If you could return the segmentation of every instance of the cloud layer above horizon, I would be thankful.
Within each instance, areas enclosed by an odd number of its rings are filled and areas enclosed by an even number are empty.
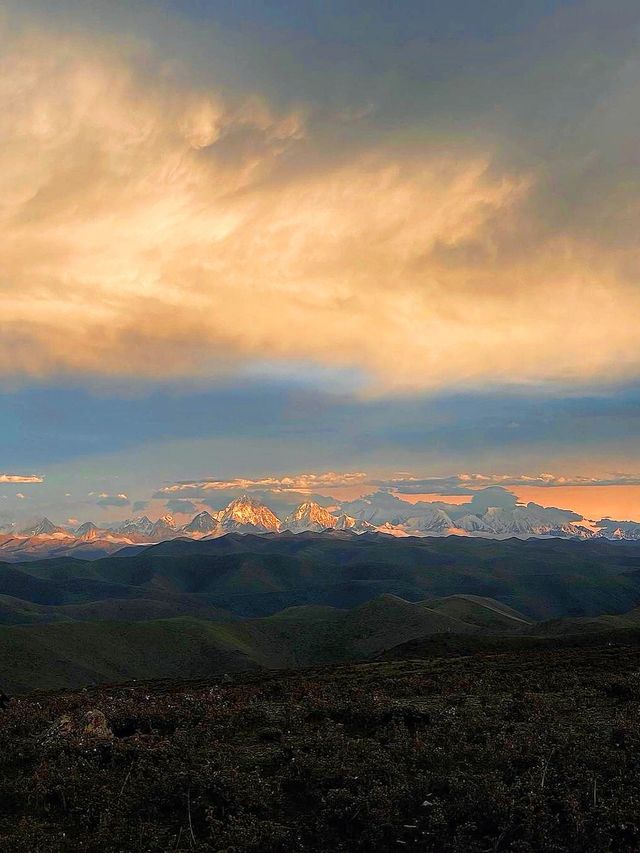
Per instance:
[[[0,312],[0,519],[115,517],[216,506],[240,490],[268,496],[279,511],[307,495],[331,498],[377,487],[416,501],[423,493],[465,501],[483,487],[506,487],[524,500],[570,507],[590,517],[640,518],[640,301],[637,214],[640,204],[637,116],[640,106],[640,7],[633,0],[432,0],[389,4],[387,0],[136,0],[7,0],[0,11]]]
[[[209,29],[211,62],[188,63],[189,30],[172,56],[152,27],[142,40],[112,13],[110,28],[92,28],[81,20],[65,33],[35,5],[20,13],[10,2],[2,27],[0,77],[2,267],[0,373],[7,379],[65,374],[158,379],[242,374],[265,362],[353,370],[365,389],[379,393],[439,388],[470,383],[596,382],[636,378],[640,370],[638,255],[635,222],[640,200],[634,121],[640,101],[640,66],[631,49],[639,18],[629,3],[612,4],[604,29],[595,4],[585,3],[572,20],[560,4],[548,4],[525,44],[523,33],[498,34],[483,53],[474,40],[466,66],[452,71],[442,43],[414,40],[395,81],[389,70],[391,44],[380,50],[380,65],[366,78],[357,64],[367,58],[357,43],[341,82],[329,45],[312,44],[308,63],[327,72],[327,87],[338,85],[338,100],[303,80],[298,90],[278,86],[278,71],[261,80],[238,55],[236,74],[220,26]],[[283,47],[283,68],[296,61]],[[250,52],[251,38],[235,47]]]

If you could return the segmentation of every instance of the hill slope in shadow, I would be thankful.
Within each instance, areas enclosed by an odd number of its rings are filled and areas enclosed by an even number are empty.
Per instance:
[[[208,617],[221,609],[241,617],[265,617],[290,607],[308,605],[350,609],[386,593],[411,601],[465,596],[457,604],[463,617],[472,600],[490,598],[532,620],[626,612],[640,603],[640,543],[598,541],[534,540],[491,541],[458,537],[396,540],[382,535],[316,534],[261,536],[232,534],[212,541],[169,541],[131,555],[117,555],[94,561],[60,559],[20,564],[0,564],[0,623],[46,619],[46,611],[34,611],[20,602],[65,609],[50,611],[51,620],[86,618],[68,607],[93,603],[94,618],[115,618],[118,608],[105,602],[119,601],[124,618],[149,619],[164,615]],[[483,620],[500,622],[508,611],[483,614]],[[448,602],[449,614],[454,616],[455,601]]]
[[[135,622],[89,621],[0,627],[0,686],[9,693],[44,689],[71,688],[103,683],[164,678],[196,678],[248,670],[291,669],[375,659],[414,659],[566,647],[587,647],[595,643],[624,641],[633,644],[640,641],[640,610],[617,616],[529,623],[522,615],[491,600],[458,597],[413,603],[387,594],[350,610],[314,606],[290,608],[272,616],[255,619],[226,619],[220,622],[186,617]]]

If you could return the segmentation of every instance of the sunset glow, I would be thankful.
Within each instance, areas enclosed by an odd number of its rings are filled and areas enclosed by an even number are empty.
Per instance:
[[[360,34],[348,50],[330,20],[289,10],[283,21],[275,9],[223,10],[217,3],[109,4],[91,0],[64,25],[71,4],[8,3],[0,20],[1,307],[0,376],[4,398],[2,466],[19,479],[4,478],[1,513],[5,528],[47,512],[60,518],[112,517],[181,497],[184,482],[220,481],[212,491],[261,487],[279,494],[286,474],[302,493],[340,498],[376,488],[400,467],[416,478],[450,477],[458,471],[519,470],[534,479],[509,486],[520,501],[574,509],[585,517],[640,518],[638,432],[640,359],[635,130],[638,68],[628,34],[638,22],[630,9],[608,17],[591,6],[572,16],[561,2],[480,17],[469,9],[453,40],[445,7],[401,13],[391,30],[347,3],[344,26]],[[308,471],[362,472],[355,482],[300,482]],[[536,486],[535,471],[569,472],[581,485]],[[431,32],[424,55],[412,40],[416,28]],[[462,504],[470,497],[455,490],[445,500]],[[612,470],[632,480],[610,486]],[[444,498],[425,485],[426,501]],[[412,485],[403,496],[415,503],[419,496]]]

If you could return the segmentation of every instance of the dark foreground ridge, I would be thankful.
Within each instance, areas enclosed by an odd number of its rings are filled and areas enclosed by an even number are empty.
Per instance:
[[[636,851],[640,846],[640,646],[597,640],[588,648],[513,650],[425,660],[393,660],[293,672],[249,673],[188,683],[160,682],[13,698],[0,712],[0,849],[19,851],[253,851],[259,853],[302,851],[580,851]]]

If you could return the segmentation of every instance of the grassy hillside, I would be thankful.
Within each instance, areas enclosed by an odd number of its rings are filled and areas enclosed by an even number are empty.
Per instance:
[[[255,669],[295,668],[351,662],[381,656],[389,659],[422,658],[507,650],[583,646],[606,639],[633,642],[640,636],[640,610],[621,616],[559,620],[531,625],[496,602],[452,599],[412,603],[391,595],[385,595],[350,610],[321,607],[297,607],[260,619],[231,619],[224,613],[222,622],[186,617],[140,621],[60,621],[56,623],[6,626],[0,627],[0,687],[11,693],[136,679],[203,677],[216,673]]]
[[[429,600],[423,604],[431,609],[479,627],[504,631],[521,631],[531,625],[531,620],[526,619],[521,613],[495,600],[484,597],[469,595],[453,595],[438,599]]]
[[[640,608],[636,608],[626,613],[620,614],[604,614],[596,617],[568,618],[543,621],[531,627],[533,633],[553,636],[558,635],[575,634],[612,631],[640,630]]]
[[[257,668],[251,649],[225,625],[191,619],[173,619],[164,621],[133,623],[90,622],[6,627],[0,627],[0,687],[10,693],[39,689],[68,688],[108,682],[167,677],[199,677],[223,672]]]
[[[440,658],[473,656],[477,654],[528,653],[575,649],[587,649],[604,644],[616,647],[640,645],[640,630],[622,629],[599,631],[586,631],[574,633],[569,632],[553,636],[541,634],[518,634],[514,635],[486,634],[473,635],[451,634],[429,635],[411,640],[385,650],[375,657],[379,660],[429,660]]]
[[[71,687],[105,682],[164,677],[194,677],[258,667],[272,668],[297,667],[362,659],[416,637],[444,632],[477,633],[480,628],[391,596],[385,596],[349,611],[320,608],[296,608],[267,618],[218,622],[188,618],[137,622],[62,622],[0,628],[0,687],[10,692],[41,688]]]
[[[296,608],[260,620],[244,620],[233,625],[233,630],[250,644],[255,651],[255,658],[266,666],[294,667],[354,660],[364,658],[411,638],[446,632],[476,633],[478,628],[455,619],[390,595],[384,595],[349,611],[311,608]]]

